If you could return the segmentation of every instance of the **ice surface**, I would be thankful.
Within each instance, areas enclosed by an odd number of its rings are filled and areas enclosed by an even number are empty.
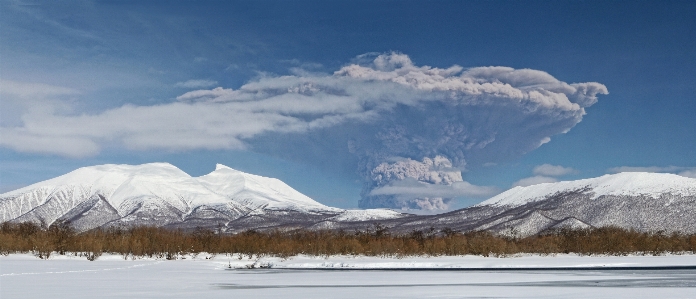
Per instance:
[[[573,254],[561,254],[544,256],[523,254],[504,258],[497,258],[477,256],[459,256],[409,257],[395,258],[355,256],[332,256],[328,257],[298,256],[287,259],[272,257],[259,258],[253,261],[257,267],[263,266],[275,269],[333,269],[337,268],[352,269],[477,269],[485,268],[496,269],[543,268],[578,268],[601,267],[647,267],[696,265],[696,255],[639,256],[581,256]],[[246,261],[237,261],[231,260],[231,266],[238,268],[246,268],[250,263]]]
[[[587,189],[594,194],[593,198],[597,198],[603,195],[647,196],[656,198],[666,193],[684,196],[696,196],[696,179],[684,177],[672,174],[662,173],[626,172],[587,179],[572,181],[565,181],[554,183],[545,183],[524,187],[515,187],[476,205],[481,206],[491,205],[496,206],[517,206],[536,201],[542,200],[556,193]]]
[[[572,255],[544,256],[525,256],[513,258],[487,258],[478,256],[388,259],[369,257],[335,257],[323,258],[297,257],[286,260],[274,259],[275,265],[309,265],[313,267],[337,264],[374,267],[378,265],[391,267],[409,265],[433,267],[455,266],[460,267],[489,266],[491,271],[432,271],[354,270],[346,271],[324,270],[259,269],[228,269],[229,266],[241,266],[268,261],[221,255],[208,259],[209,255],[201,254],[195,258],[189,257],[185,260],[167,261],[149,259],[127,260],[115,255],[102,256],[96,261],[60,256],[43,261],[29,255],[0,256],[0,297],[4,299],[23,298],[228,298],[518,298],[692,298],[696,291],[696,270],[635,270],[627,271],[605,270],[579,271],[560,270],[546,271],[509,271],[504,268],[527,266],[643,265],[648,266],[673,265],[696,265],[696,255],[669,256],[583,257]]]

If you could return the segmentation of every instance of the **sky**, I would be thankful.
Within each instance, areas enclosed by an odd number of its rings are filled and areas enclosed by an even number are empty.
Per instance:
[[[514,186],[594,177],[625,171],[667,172],[696,178],[696,37],[696,3],[689,1],[134,1],[1,1],[0,6],[0,192],[8,191],[92,165],[169,162],[195,177],[208,173],[219,163],[245,172],[278,178],[321,203],[342,208],[392,208],[424,213],[445,211],[475,204]]]

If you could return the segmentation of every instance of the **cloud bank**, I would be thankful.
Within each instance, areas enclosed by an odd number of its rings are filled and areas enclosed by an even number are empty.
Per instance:
[[[170,103],[151,106],[128,105],[94,114],[67,115],[49,111],[30,111],[23,115],[21,125],[0,128],[1,146],[19,151],[78,157],[97,154],[103,146],[115,146],[133,150],[245,149],[295,160],[338,171],[357,171],[365,181],[360,207],[443,209],[456,196],[487,196],[495,192],[492,188],[474,186],[464,181],[460,172],[467,168],[514,158],[545,144],[554,135],[566,132],[581,121],[587,107],[597,102],[597,95],[608,93],[606,87],[598,82],[565,84],[544,71],[503,67],[479,67],[466,69],[456,65],[446,68],[415,65],[407,55],[396,53],[364,55],[331,74],[296,72],[289,76],[263,76],[236,89],[220,88],[194,90],[183,94]]]
[[[579,172],[574,169],[569,167],[565,167],[558,165],[544,164],[534,167],[533,172],[534,176],[525,178],[522,179],[513,183],[513,187],[519,186],[524,187],[544,183],[553,183],[560,181],[556,178],[571,174]]]

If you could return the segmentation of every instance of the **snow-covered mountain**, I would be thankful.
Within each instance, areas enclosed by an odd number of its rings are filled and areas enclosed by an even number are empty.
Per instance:
[[[220,229],[229,232],[257,229],[368,229],[378,222],[392,231],[406,233],[414,230],[451,228],[458,231],[487,230],[503,233],[515,233],[521,236],[533,235],[548,229],[567,227],[575,228],[616,226],[644,231],[658,231],[696,233],[696,179],[669,174],[647,173],[622,173],[587,179],[513,188],[475,206],[439,215],[418,216],[387,210],[346,210],[325,206],[300,193],[279,180],[245,173],[218,164],[214,172],[198,177],[192,177],[174,166],[165,162],[139,165],[104,165],[81,168],[65,175],[0,195],[0,221],[32,221],[49,225],[58,220],[68,221],[80,231],[98,227],[149,225],[188,229],[199,227]]]
[[[188,228],[217,226],[230,230],[236,230],[293,225],[308,226],[321,222],[323,226],[331,227],[334,222],[387,219],[407,216],[404,214],[382,210],[353,211],[334,208],[323,205],[304,195],[277,179],[249,174],[218,164],[214,172],[198,177],[192,177],[169,163],[151,163],[140,165],[103,165],[81,168],[67,174],[0,195],[0,222],[11,221],[32,221],[49,225],[57,220],[67,220],[80,231],[105,226],[149,225]]]
[[[515,187],[477,205],[457,211],[399,224],[401,230],[414,229],[430,222],[437,228],[448,227],[458,230],[490,230],[503,233],[516,233],[522,236],[532,235],[548,229],[567,227],[576,228],[615,226],[642,231],[657,231],[691,233],[696,233],[696,179],[671,174],[657,173],[619,173],[590,179],[541,184],[525,187]]]
[[[606,175],[600,177],[573,181],[566,181],[554,183],[545,183],[524,187],[515,187],[477,205],[480,206],[492,205],[497,206],[517,206],[545,199],[557,193],[562,193],[571,190],[586,190],[591,191],[593,200],[603,196],[625,196],[634,197],[641,196],[656,199],[666,194],[684,196],[691,196],[696,195],[696,179],[684,177],[672,174],[660,173],[629,172]]]

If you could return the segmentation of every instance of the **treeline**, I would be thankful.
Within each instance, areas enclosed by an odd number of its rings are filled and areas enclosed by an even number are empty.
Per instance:
[[[66,223],[58,223],[45,228],[33,223],[3,223],[0,227],[0,253],[5,255],[13,253],[31,253],[44,260],[55,254],[79,255],[91,260],[97,259],[102,253],[119,254],[126,258],[150,257],[172,259],[185,255],[195,255],[202,252],[213,254],[236,254],[250,258],[268,256],[288,257],[300,254],[317,256],[340,255],[354,255],[399,257],[422,255],[432,256],[459,255],[505,256],[523,253],[549,254],[562,253],[575,253],[583,255],[618,255],[637,254],[658,255],[668,253],[694,253],[696,249],[696,235],[637,232],[614,227],[590,229],[567,229],[551,231],[525,238],[496,235],[486,231],[458,232],[450,229],[413,231],[407,234],[393,234],[385,227],[378,224],[365,231],[321,231],[261,232],[251,231],[235,234],[218,234],[213,231],[200,229],[190,232],[152,227],[138,227],[126,229],[99,229],[77,233]]]

